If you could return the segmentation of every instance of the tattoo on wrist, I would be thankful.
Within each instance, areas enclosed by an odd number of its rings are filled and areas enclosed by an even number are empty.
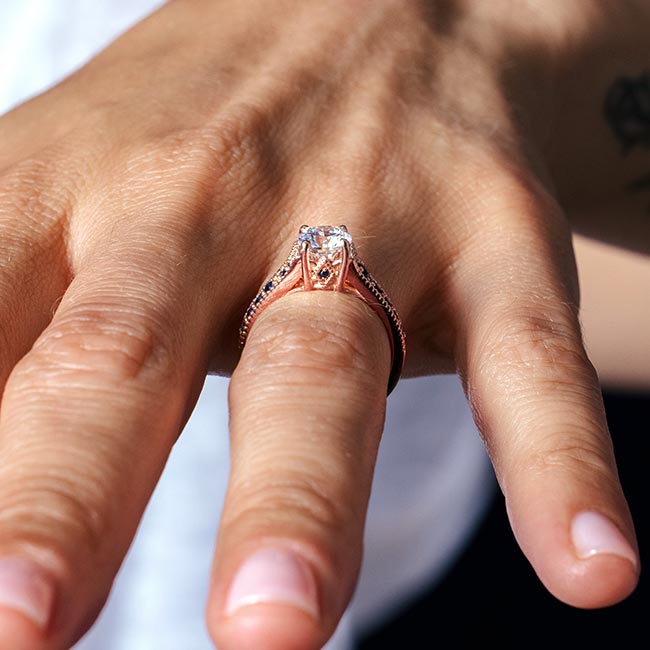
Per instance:
[[[622,77],[616,80],[608,90],[604,104],[604,115],[610,127],[621,144],[623,156],[636,148],[642,148],[650,150],[650,71],[646,71],[637,77]],[[650,173],[631,181],[627,187],[630,192],[650,192]]]
[[[650,70],[637,77],[622,77],[615,81],[608,91],[604,105],[605,118],[623,147],[623,153],[626,154],[636,147],[650,148]]]

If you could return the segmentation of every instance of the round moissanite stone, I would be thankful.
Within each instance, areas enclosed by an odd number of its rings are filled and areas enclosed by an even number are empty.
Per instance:
[[[311,255],[317,258],[325,257],[332,261],[341,254],[345,241],[351,244],[352,240],[351,234],[339,227],[329,226],[319,226],[317,227],[309,227],[299,234],[299,241],[306,241],[309,245],[309,251]]]

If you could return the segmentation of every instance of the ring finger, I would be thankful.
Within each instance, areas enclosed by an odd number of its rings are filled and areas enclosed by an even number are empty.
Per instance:
[[[335,291],[299,291],[269,304],[255,321],[230,384],[231,434],[231,475],[220,527],[207,620],[219,648],[279,650],[322,647],[334,630],[354,590],[360,562],[364,522],[376,454],[383,425],[390,364],[390,341],[380,317],[360,298]]]

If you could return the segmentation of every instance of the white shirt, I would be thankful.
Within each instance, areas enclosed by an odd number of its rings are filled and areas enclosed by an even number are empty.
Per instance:
[[[459,383],[455,375],[402,380],[388,399],[386,423],[380,447],[366,528],[364,558],[357,592],[327,650],[352,650],[356,637],[407,605],[419,593],[432,587],[454,560],[477,525],[495,486],[493,474]],[[207,634],[204,617],[212,552],[228,475],[227,378],[208,377],[194,413],[173,450],[101,616],[73,650],[208,650],[214,647]],[[0,7],[0,114],[61,79],[132,24],[163,3],[153,0],[2,0]]]

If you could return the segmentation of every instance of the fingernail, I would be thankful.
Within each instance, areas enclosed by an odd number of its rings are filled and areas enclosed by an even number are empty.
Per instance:
[[[591,511],[587,511],[576,514],[572,524],[572,536],[577,555],[583,560],[593,556],[603,554],[613,554],[629,560],[636,566],[637,562],[636,553],[620,531],[609,519],[598,513]]]
[[[288,550],[277,548],[265,548],[258,551],[245,560],[239,569],[231,585],[226,607],[226,613],[231,614],[246,606],[262,603],[273,603],[290,605],[302,609],[315,617],[318,617],[317,589],[313,573],[304,561]]]
[[[0,559],[0,607],[17,611],[29,618],[40,628],[45,628],[48,624],[52,607],[54,592],[52,584],[43,575],[28,559],[9,557]]]

